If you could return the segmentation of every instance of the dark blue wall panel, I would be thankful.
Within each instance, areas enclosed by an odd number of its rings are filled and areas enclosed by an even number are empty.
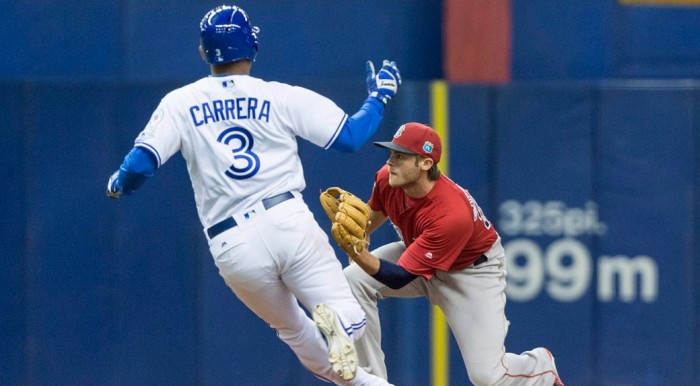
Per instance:
[[[0,33],[0,47],[5,54],[0,66],[0,79],[160,80],[186,79],[192,80],[209,73],[209,68],[198,55],[199,23],[206,12],[222,2],[158,1],[133,1],[117,0],[101,2],[91,0],[78,3],[24,2],[1,1],[3,8],[0,21],[4,27]],[[253,23],[260,27],[260,54],[254,68],[255,73],[266,78],[297,83],[321,79],[364,79],[364,62],[369,59],[379,64],[384,59],[397,60],[406,79],[433,79],[442,77],[441,1],[429,2],[416,0],[364,1],[354,2],[338,1],[288,2],[276,0],[244,0],[236,3],[248,12]]]
[[[566,384],[694,384],[698,352],[695,345],[697,284],[697,179],[698,83],[677,82],[536,83],[507,86],[452,86],[450,92],[450,177],[473,192],[501,234],[509,252],[509,301],[506,311],[511,323],[507,349],[516,353],[542,344],[553,350]],[[106,178],[119,164],[163,95],[183,83],[108,84],[29,82],[4,84],[0,110],[7,124],[1,164],[9,205],[3,205],[3,242],[8,258],[2,265],[2,357],[0,377],[3,384],[228,384],[232,383],[281,385],[322,384],[304,370],[274,332],[241,304],[222,281],[210,257],[195,208],[183,158],[175,155],[136,195],[113,201],[104,197]],[[388,369],[396,385],[426,385],[430,380],[430,308],[426,300],[384,300],[380,304]],[[354,156],[321,149],[300,140],[308,187],[303,193],[322,227],[329,225],[317,199],[319,190],[336,185],[368,198],[374,172],[386,161],[386,150],[368,144]],[[388,108],[385,119],[370,141],[386,140],[406,121],[430,122],[430,84],[409,81]],[[355,112],[366,94],[362,82],[319,82],[310,85],[337,101],[346,111]],[[452,384],[464,384],[467,376],[453,340],[449,359]],[[377,246],[397,238],[387,225],[372,240]],[[624,276],[629,267],[652,270]],[[274,371],[270,371],[269,356],[275,357]]]
[[[681,1],[659,1],[654,4],[627,4],[619,0],[575,1],[562,2],[551,0],[512,0],[512,78],[519,80],[587,79],[650,78],[695,78],[700,76],[700,40],[696,38],[700,32],[700,7]]]
[[[198,23],[207,11],[220,3],[203,3],[178,0],[167,2],[160,0],[138,1],[116,0],[104,2],[91,0],[75,3],[2,1],[0,47],[6,55],[0,65],[0,79],[162,80],[195,79],[209,70],[198,54]],[[660,5],[625,4],[617,0],[560,3],[552,0],[511,0],[512,37],[512,80],[639,78],[691,78],[700,76],[700,44],[695,37],[700,33],[700,7],[671,2]],[[318,79],[363,79],[363,62],[369,58],[377,62],[385,58],[397,59],[405,79],[426,80],[442,78],[442,1],[326,1],[288,2],[276,0],[241,0],[238,4],[248,11],[253,22],[260,27],[260,55],[253,71],[266,78],[301,83]]]
[[[108,301],[110,295],[109,280],[112,266],[100,251],[101,242],[108,234],[95,225],[102,220],[100,216],[103,208],[100,189],[90,183],[100,173],[94,166],[103,150],[101,134],[94,124],[105,115],[91,101],[112,99],[118,94],[114,91],[87,93],[84,87],[69,85],[56,85],[51,87],[35,84],[30,86],[27,107],[31,114],[30,123],[27,128],[34,133],[28,144],[29,181],[26,187],[29,199],[28,212],[28,262],[27,273],[28,306],[32,310],[27,324],[29,365],[31,370],[29,378],[38,383],[57,382],[97,383],[110,367],[109,346],[111,338],[110,314],[113,310]]]
[[[672,2],[663,6],[617,5],[611,34],[610,44],[614,53],[614,74],[616,78],[696,78],[700,76],[700,43],[697,37],[700,32],[700,7],[696,4],[692,6],[684,6],[680,0],[677,5]]]
[[[495,88],[491,87],[461,86],[451,86],[450,90],[449,107],[449,141],[450,145],[449,176],[472,194],[484,211],[486,216],[495,215],[495,199],[490,188],[491,178],[497,166],[490,157],[495,143],[493,139],[496,114],[494,103],[497,93]]]
[[[341,0],[302,2],[288,2],[275,0],[239,2],[249,14],[253,22],[260,27],[260,53],[253,70],[260,76],[271,79],[299,82],[322,79],[364,79],[364,62],[369,59],[378,64],[384,59],[391,59],[398,62],[403,76],[407,79],[418,80],[442,78],[442,1],[399,0],[346,2]]]
[[[0,348],[0,384],[13,384],[15,380],[24,379],[27,370],[25,354],[26,340],[26,323],[29,310],[26,303],[27,290],[25,275],[26,268],[29,261],[26,251],[26,221],[28,201],[26,191],[26,161],[27,151],[25,144],[31,133],[24,125],[25,113],[23,96],[25,89],[20,83],[0,85],[0,114],[3,118],[3,138],[0,142],[0,152],[3,162],[0,163],[0,178],[3,182],[3,203],[0,207],[0,243],[3,249],[0,288],[0,334],[2,341]]]
[[[592,384],[591,367],[594,329],[591,323],[595,300],[591,274],[594,250],[591,240],[596,233],[583,225],[583,215],[592,200],[592,126],[594,108],[589,85],[535,84],[501,88],[496,103],[495,144],[492,148],[496,170],[493,175],[499,209],[490,215],[503,239],[508,259],[509,284],[507,291],[509,299],[505,314],[511,322],[505,348],[511,352],[517,353],[540,346],[548,347],[557,358],[557,365],[568,384]]]
[[[0,77],[4,79],[24,79],[31,78],[54,79],[74,79],[78,78],[103,79],[121,75],[120,68],[122,61],[122,36],[123,24],[120,1],[98,1],[90,0],[81,2],[36,2],[0,1],[3,11],[0,15],[0,22],[3,26],[0,36],[3,59],[0,65]]]
[[[512,0],[512,78],[516,80],[579,79],[590,79],[610,77],[614,76],[613,69],[610,64],[611,58],[610,46],[612,18],[615,0],[584,1],[568,1],[565,6],[558,0]]]
[[[624,297],[621,275],[617,277],[616,296],[610,301],[601,300],[596,324],[600,327],[595,333],[599,362],[599,376],[604,384],[628,383],[633,379],[635,384],[691,384],[693,373],[693,315],[685,310],[693,309],[693,286],[692,267],[697,257],[693,242],[693,193],[697,188],[694,184],[694,109],[692,91],[687,89],[660,89],[602,88],[600,103],[600,132],[598,137],[599,161],[596,172],[596,181],[601,213],[608,227],[606,234],[600,239],[600,264],[609,259],[622,259],[628,269],[647,267],[635,277],[634,298]],[[599,286],[609,284],[602,267],[599,271]],[[635,370],[631,376],[619,371],[620,367]],[[658,287],[654,288],[654,274],[658,277]],[[654,264],[642,265],[647,259]],[[649,298],[644,296],[648,288]]]

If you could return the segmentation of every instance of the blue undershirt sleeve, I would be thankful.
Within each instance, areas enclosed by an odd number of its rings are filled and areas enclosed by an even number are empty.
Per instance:
[[[371,277],[393,289],[400,289],[418,277],[418,276],[409,272],[399,265],[386,261],[380,259],[380,264],[378,272]]]
[[[117,181],[122,193],[128,195],[132,193],[143,185],[148,178],[152,177],[157,166],[157,162],[155,156],[146,150],[140,147],[134,147],[127,155],[122,163]]]
[[[338,136],[330,148],[342,152],[349,153],[356,152],[376,131],[382,118],[384,110],[384,104],[374,97],[367,97],[359,111],[347,119]]]

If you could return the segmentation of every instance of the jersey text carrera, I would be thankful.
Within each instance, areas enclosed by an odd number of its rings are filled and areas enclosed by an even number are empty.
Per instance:
[[[223,120],[240,119],[253,119],[262,120],[269,122],[270,109],[271,105],[269,100],[263,100],[261,104],[257,98],[237,98],[235,99],[215,100],[192,106],[189,109],[193,124],[197,127],[206,124],[216,122]]]

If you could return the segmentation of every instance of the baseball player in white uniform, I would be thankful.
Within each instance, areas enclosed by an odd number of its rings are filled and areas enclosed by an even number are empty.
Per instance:
[[[108,180],[107,195],[114,198],[134,192],[179,150],[185,159],[194,192],[197,210],[215,262],[225,282],[242,302],[276,331],[278,335],[295,353],[303,365],[318,377],[339,385],[388,385],[387,381],[358,368],[354,342],[363,333],[366,323],[365,314],[353,296],[333,249],[302,198],[305,183],[296,137],[301,137],[321,147],[347,152],[356,151],[376,130],[382,118],[385,105],[396,93],[402,80],[395,62],[385,61],[377,74],[371,62],[367,62],[367,80],[369,95],[358,112],[350,117],[332,101],[310,90],[276,82],[269,82],[250,76],[250,69],[257,56],[259,28],[252,26],[244,10],[235,6],[220,6],[209,11],[201,21],[200,53],[211,69],[211,75],[168,93],[162,100],[120,167]],[[313,319],[308,317],[298,302],[311,311]]]

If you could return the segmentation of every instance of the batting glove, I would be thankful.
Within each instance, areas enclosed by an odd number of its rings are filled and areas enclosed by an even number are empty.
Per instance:
[[[385,104],[393,97],[395,96],[402,81],[396,62],[387,60],[384,59],[382,67],[376,75],[373,63],[370,61],[366,61],[367,83],[369,95],[378,99]]]
[[[115,171],[110,177],[108,181],[107,188],[107,196],[111,198],[118,199],[122,195],[121,188],[118,182],[119,170]]]

